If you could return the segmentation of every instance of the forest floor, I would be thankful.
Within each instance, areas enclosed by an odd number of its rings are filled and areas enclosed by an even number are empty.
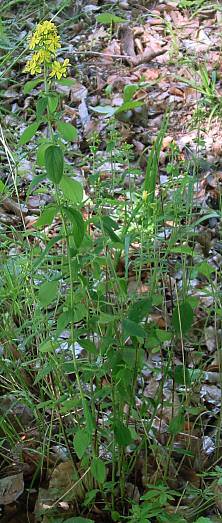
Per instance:
[[[2,0],[0,16],[0,87],[1,107],[0,146],[1,168],[0,179],[1,299],[0,354],[1,360],[0,397],[0,518],[3,523],[40,522],[44,523],[126,521],[137,523],[174,521],[207,523],[222,521],[222,463],[221,414],[222,384],[221,270],[222,254],[221,225],[222,145],[222,3],[201,0],[123,1],[14,1]],[[87,225],[88,237],[72,246],[71,267],[75,315],[67,319],[70,305],[70,283],[65,262],[66,248],[61,237],[61,217],[53,214],[52,219],[43,212],[54,203],[52,185],[45,180],[43,162],[36,148],[46,136],[43,124],[31,141],[21,146],[20,136],[35,119],[35,104],[41,88],[37,83],[30,91],[24,87],[32,77],[23,71],[29,55],[28,36],[41,20],[53,20],[61,36],[62,45],[59,56],[70,60],[69,78],[75,82],[58,82],[55,89],[61,96],[59,117],[76,127],[76,138],[65,140],[67,172],[84,188],[83,202],[75,201]],[[83,482],[80,487],[72,471],[77,468]],[[76,226],[77,236],[81,227],[81,219]],[[77,334],[70,335],[72,323]],[[136,356],[131,355],[135,344]]]

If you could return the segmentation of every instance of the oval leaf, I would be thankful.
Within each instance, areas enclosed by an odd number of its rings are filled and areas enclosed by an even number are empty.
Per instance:
[[[43,96],[39,98],[36,105],[36,117],[38,121],[43,115],[46,110],[48,101],[46,96]]]
[[[181,331],[183,335],[184,334],[187,333],[190,329],[192,325],[194,313],[192,308],[188,301],[184,301],[176,307],[173,313],[172,320],[172,324],[177,334],[180,334]]]
[[[38,147],[37,152],[36,159],[39,166],[42,167],[45,165],[45,155],[46,149],[52,144],[48,143],[43,143]]]
[[[38,296],[41,304],[45,307],[47,307],[50,303],[54,301],[57,296],[58,290],[58,282],[56,281],[50,281],[52,282],[47,282],[43,283],[39,289]]]
[[[122,446],[126,446],[130,444],[132,441],[131,433],[130,432],[129,428],[125,426],[122,422],[118,421],[114,423],[113,428],[116,440],[118,444]]]
[[[129,320],[136,322],[139,322],[143,320],[150,312],[152,308],[152,298],[146,298],[137,301],[133,304],[130,306],[128,314]]]
[[[50,113],[54,113],[56,111],[59,101],[59,96],[56,94],[52,94],[48,96],[48,106]]]
[[[37,131],[40,125],[40,122],[34,122],[26,128],[24,132],[22,134],[19,140],[19,145],[24,145],[30,141]]]
[[[97,21],[103,24],[105,24],[109,25],[113,23],[121,23],[126,22],[126,19],[122,18],[118,16],[108,12],[104,12],[96,16]]]
[[[45,165],[48,178],[55,184],[59,184],[61,180],[63,175],[64,165],[64,161],[63,152],[61,148],[59,146],[55,145],[51,145],[46,149],[45,154]]]
[[[117,109],[109,105],[105,105],[107,106],[95,106],[97,107],[90,106],[90,109],[97,113],[107,115],[105,116],[110,117],[114,115]]]
[[[123,103],[120,107],[119,107],[115,110],[115,114],[118,114],[141,106],[144,105],[144,101],[134,100]]]
[[[72,203],[77,204],[81,203],[83,198],[83,189],[81,183],[67,176],[63,176],[63,177],[60,183],[60,187],[64,195],[68,200],[72,201]]]
[[[124,319],[126,320],[123,320],[123,328],[125,332],[126,336],[131,336],[142,337],[142,338],[146,337],[146,332],[144,328],[142,326],[135,322],[128,319]]]
[[[35,224],[38,227],[43,227],[47,225],[51,225],[54,218],[58,210],[59,209],[55,206],[47,206],[43,211],[41,215],[38,219]]]
[[[85,231],[84,222],[83,217],[82,219],[82,214],[78,211],[69,207],[66,208],[64,208],[64,210],[73,227],[73,230],[74,240],[77,248],[79,248],[83,240]]]
[[[29,81],[24,85],[23,92],[25,95],[29,94],[35,87],[41,83],[43,83],[44,79],[43,78],[40,78],[32,80]]]
[[[81,459],[85,453],[85,452],[88,447],[90,443],[90,436],[86,429],[79,429],[75,435],[73,443],[75,451],[79,459]]]
[[[89,353],[94,354],[98,354],[98,351],[96,346],[91,340],[85,339],[79,339],[78,341],[81,347],[88,351]]]
[[[71,124],[66,122],[58,121],[57,121],[56,125],[59,132],[63,138],[67,141],[74,141],[77,139],[78,135],[77,129]]]
[[[99,482],[97,483],[104,483],[106,479],[106,468],[104,463],[99,457],[95,457],[92,462],[91,467],[92,474],[95,480]]]

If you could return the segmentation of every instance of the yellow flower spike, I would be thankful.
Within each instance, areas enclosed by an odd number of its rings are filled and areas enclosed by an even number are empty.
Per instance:
[[[142,198],[144,202],[146,202],[148,197],[148,191],[144,190],[142,194]]]
[[[47,65],[47,74],[49,68],[51,71],[49,75],[51,78],[55,77],[60,80],[62,77],[66,77],[68,68],[70,64],[69,60],[67,58],[62,62],[55,60],[56,52],[61,46],[60,42],[60,38],[57,32],[55,24],[49,21],[45,21],[38,24],[29,42],[29,48],[34,51],[32,58],[28,61],[24,70],[25,72],[29,72],[33,75],[41,73],[43,64]]]
[[[44,50],[55,54],[56,51],[61,47],[60,40],[55,24],[49,21],[45,21],[38,24],[34,33],[31,38],[29,43],[29,47],[31,50],[40,49],[44,49]]]
[[[52,64],[52,69],[49,75],[51,78],[54,77],[55,77],[60,80],[62,77],[66,77],[67,75],[67,69],[70,65],[69,59],[65,59],[63,62],[55,61]]]

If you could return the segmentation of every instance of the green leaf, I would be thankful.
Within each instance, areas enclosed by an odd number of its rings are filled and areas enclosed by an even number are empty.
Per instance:
[[[112,511],[111,514],[112,519],[114,522],[118,522],[121,520],[121,516],[122,517],[120,513],[116,511]],[[147,522],[148,521],[144,522],[147,523]]]
[[[60,187],[65,197],[73,203],[75,204],[79,204],[82,202],[83,196],[83,189],[81,183],[67,176],[63,176],[63,177],[60,183]]]
[[[36,79],[26,82],[23,89],[23,93],[26,95],[30,93],[35,87],[41,83],[43,83],[44,79],[43,78],[40,78]]]
[[[24,145],[30,141],[31,139],[36,133],[39,127],[41,122],[34,122],[28,126],[22,134],[19,140],[19,145]]]
[[[47,282],[43,283],[39,289],[38,296],[40,302],[42,306],[46,307],[52,302],[56,299],[58,292],[58,282],[56,281],[49,281],[51,282]]]
[[[92,107],[91,105],[90,109],[97,113],[106,115],[108,118],[108,116],[110,117],[114,115],[117,109],[109,105],[105,105],[107,106],[100,106]]]
[[[143,101],[136,100],[134,101],[129,101],[125,103],[124,103],[119,107],[115,110],[115,114],[117,114],[128,111],[128,110],[133,109],[139,107],[140,107],[145,104],[144,103]]]
[[[137,323],[128,319],[126,319],[122,321],[123,327],[126,336],[131,336],[141,337],[143,338],[147,336],[147,334],[144,328]]]
[[[75,435],[73,443],[75,451],[79,459],[81,460],[90,444],[90,435],[87,431],[86,429],[79,429]]]
[[[193,248],[183,245],[179,245],[181,246],[172,247],[170,250],[172,253],[185,254],[192,256],[193,256],[194,252],[193,253]]]
[[[36,106],[36,115],[38,121],[43,115],[47,107],[47,105],[48,101],[46,96],[43,96],[38,99]]]
[[[76,396],[76,398],[72,398],[67,400],[63,400],[61,404],[60,411],[61,414],[65,414],[65,413],[69,412],[69,415],[70,414],[72,410],[76,409],[79,405],[79,400]]]
[[[139,87],[137,84],[129,84],[125,86],[124,89],[123,93],[124,103],[128,102],[133,99],[132,98],[136,91],[138,91]]]
[[[98,351],[96,346],[91,340],[85,339],[78,339],[78,344],[79,342],[80,346],[87,350],[89,353],[94,354],[98,354]]]
[[[165,343],[163,342],[170,341],[172,338],[172,332],[161,329],[156,328],[155,330],[155,334],[160,342]]]
[[[91,466],[91,471],[94,478],[99,483],[104,483],[106,479],[106,468],[104,462],[98,457],[94,457]]]
[[[125,446],[129,445],[132,441],[131,433],[130,432],[129,428],[124,425],[121,421],[117,421],[113,424],[113,428],[115,436],[117,443],[121,446]]]
[[[190,373],[188,368],[187,368],[182,365],[177,365],[175,368],[174,374],[172,374],[174,378],[175,383],[178,385],[187,385],[191,384],[191,378]]]
[[[37,152],[36,159],[39,166],[41,167],[45,166],[45,155],[46,149],[52,144],[48,143],[43,143],[38,147]]]
[[[57,121],[56,124],[58,130],[62,137],[67,141],[73,142],[74,141],[78,138],[78,133],[76,128],[71,124],[67,122],[59,121]]]
[[[0,182],[0,193],[3,193],[4,192],[6,188],[5,185],[1,179]]]
[[[55,184],[59,184],[61,180],[63,175],[64,165],[64,158],[62,149],[59,146],[55,145],[51,145],[46,149],[45,154],[45,165],[48,178]]]
[[[57,206],[52,206],[48,205],[43,211],[41,215],[35,224],[38,227],[42,227],[47,225],[51,225],[55,216],[58,211],[58,210]]]
[[[84,416],[86,423],[87,430],[89,434],[93,434],[92,433],[95,428],[95,421],[88,403],[87,400],[84,400],[83,407]]]
[[[76,303],[78,304],[74,305],[72,313],[72,319],[71,321],[75,322],[73,323],[77,323],[79,322],[84,318],[87,316],[87,307],[82,303]]]
[[[34,385],[38,383],[40,381],[51,372],[54,370],[54,366],[53,362],[49,362],[51,363],[46,363],[38,372],[36,377],[34,381]]]
[[[84,221],[80,212],[75,209],[65,207],[64,210],[73,227],[73,230],[74,240],[77,248],[79,248],[83,240],[85,231]]]
[[[58,83],[58,84],[70,87],[74,86],[76,82],[77,81],[69,78],[65,78],[58,80],[57,78],[56,83]]]
[[[196,268],[200,274],[204,275],[206,278],[210,279],[210,276],[211,278],[213,272],[215,272],[215,267],[211,267],[213,266],[208,263],[209,262],[203,261],[205,262],[200,263]]]
[[[86,493],[86,495],[84,501],[84,506],[86,506],[86,507],[92,504],[92,503],[95,499],[98,492],[100,492],[99,489],[93,489]]]
[[[138,353],[135,349],[136,348],[129,346],[131,347],[124,347],[121,351],[121,356],[127,367],[127,373],[129,368],[131,370],[135,369],[135,365],[138,370],[139,366],[143,363],[144,355],[144,351],[140,350]]]
[[[103,216],[102,219],[104,230],[108,235],[113,242],[116,242],[121,243],[121,241],[120,239],[114,231],[113,229],[118,229],[118,226],[114,220],[113,220],[108,216]]]
[[[53,352],[57,345],[50,340],[45,340],[47,341],[42,342],[39,347],[39,352],[45,354],[45,353],[49,353]]]
[[[63,312],[58,316],[57,323],[57,332],[56,330],[57,337],[66,327],[73,319],[73,313],[70,309],[68,310]]]
[[[192,326],[194,314],[191,306],[188,301],[184,301],[175,308],[172,317],[172,324],[177,334],[181,334],[180,333],[184,334],[188,332]]]
[[[33,264],[34,269],[36,269],[40,267],[43,262],[43,261],[48,254],[50,250],[56,243],[62,239],[62,235],[57,235],[50,240],[49,241],[45,249]]]
[[[52,94],[48,95],[48,107],[51,114],[53,114],[56,110],[58,106],[59,100],[59,96],[56,94]]]
[[[157,136],[156,140],[152,146],[151,150],[149,154],[146,169],[144,184],[143,189],[148,192],[148,197],[146,203],[150,215],[154,214],[153,213],[153,209],[152,205],[154,201],[155,197],[155,190],[159,172],[159,161],[160,155],[163,139],[167,130],[168,124],[168,112],[164,117],[163,122]]]
[[[96,16],[97,22],[107,25],[111,25],[113,23],[122,23],[127,21],[125,19],[118,16],[112,14],[108,12],[106,12],[104,13],[99,14]]]
[[[175,435],[182,431],[184,426],[184,414],[185,413],[181,412],[175,416],[172,417],[169,424],[169,430],[170,434]]]
[[[150,313],[150,312],[152,308],[152,298],[145,298],[140,300],[139,300],[130,306],[128,314],[129,320],[136,322],[139,322]]]
[[[106,215],[105,214],[102,218],[104,226],[106,226],[108,228],[116,230],[119,229],[119,224],[115,223],[117,222],[113,220],[110,216]]]

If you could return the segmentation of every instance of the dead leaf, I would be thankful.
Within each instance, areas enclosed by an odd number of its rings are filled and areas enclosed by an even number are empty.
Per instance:
[[[80,82],[76,82],[71,88],[70,92],[71,96],[71,102],[75,103],[80,102],[86,98],[88,93],[88,91],[86,87],[82,84]]]
[[[24,490],[24,486],[23,473],[19,473],[14,475],[5,477],[0,479],[0,505],[7,505],[12,503],[17,500]]]
[[[79,105],[79,115],[83,128],[85,128],[85,126],[89,124],[90,118],[88,111],[88,109],[85,100],[83,99],[81,103]]]
[[[209,352],[213,353],[216,349],[216,335],[215,330],[213,326],[208,326],[210,327],[205,328],[204,332],[206,345]]]
[[[48,489],[39,489],[39,495],[36,503],[35,510],[36,515],[45,511],[49,514],[52,507],[55,507],[61,511],[67,510],[66,506],[67,502],[75,505],[79,501],[83,500],[86,492],[93,488],[93,479],[90,470],[85,472],[81,470],[70,460],[68,460],[59,464],[54,470],[52,474]]]
[[[118,35],[120,39],[121,43],[121,50],[122,54],[126,55],[126,59],[129,64],[130,66],[131,64],[131,58],[136,58],[136,55],[134,45],[134,37],[133,32],[130,27],[126,26],[127,25],[123,25],[119,27]]]
[[[184,97],[184,93],[183,90],[180,89],[174,86],[173,86],[169,88],[169,93],[175,96],[178,96],[183,98]]]
[[[113,62],[113,58],[117,55],[120,55],[121,53],[121,48],[119,43],[117,40],[113,39],[109,45],[104,49],[102,53],[101,60],[103,64],[109,64]]]
[[[144,76],[145,80],[148,81],[153,81],[158,79],[160,75],[160,71],[157,69],[152,68],[148,68],[142,71],[142,76]]]

